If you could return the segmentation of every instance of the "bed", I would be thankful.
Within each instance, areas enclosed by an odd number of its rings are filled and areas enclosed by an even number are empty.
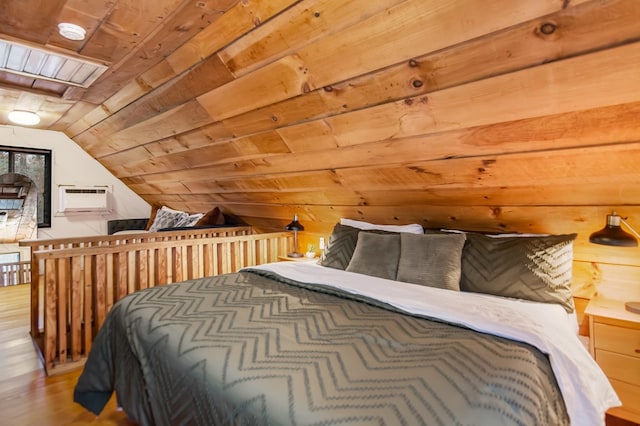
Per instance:
[[[248,268],[240,272],[147,289],[128,296],[116,304],[104,322],[75,389],[74,399],[97,415],[115,390],[118,402],[130,418],[142,425],[212,424],[479,424],[555,424],[604,424],[604,411],[620,403],[608,382],[577,337],[575,318],[563,303],[550,303],[447,288],[457,282],[464,282],[465,255],[470,263],[469,235],[456,238],[350,231],[357,239],[353,244],[337,237],[335,228],[325,257],[319,262],[280,262]],[[432,249],[434,242],[451,254],[434,256],[444,268],[434,268],[433,258],[423,262],[432,266],[416,275],[416,258],[425,259],[415,242]],[[512,245],[508,237],[491,244]],[[408,259],[401,259],[407,248],[413,248]],[[424,281],[437,280],[441,285],[425,285]],[[552,252],[547,244],[542,251]]]

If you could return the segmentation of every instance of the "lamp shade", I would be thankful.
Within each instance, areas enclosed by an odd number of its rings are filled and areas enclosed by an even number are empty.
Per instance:
[[[299,223],[297,215],[294,215],[293,218],[292,222],[287,225],[286,224],[285,230],[294,231],[302,231],[304,230],[304,226]]]
[[[611,246],[630,247],[638,246],[638,241],[634,236],[624,231],[621,227],[622,218],[614,212],[610,215],[607,215],[607,221],[605,227],[600,230],[595,232],[590,235],[589,240],[592,243]]]

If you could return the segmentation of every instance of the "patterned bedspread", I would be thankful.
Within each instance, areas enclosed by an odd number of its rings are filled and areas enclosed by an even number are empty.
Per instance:
[[[75,400],[97,415],[115,390],[118,401],[130,418],[142,425],[229,425],[233,424],[300,425],[374,424],[381,425],[441,425],[464,424],[487,425],[562,425],[570,422],[547,357],[532,346],[441,322],[405,315],[374,301],[344,294],[336,290],[315,291],[302,284],[270,274],[247,271],[149,289],[130,295],[114,306],[100,331],[75,390]]]

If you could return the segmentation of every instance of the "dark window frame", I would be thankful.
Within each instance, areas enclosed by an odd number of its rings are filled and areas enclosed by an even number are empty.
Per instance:
[[[52,216],[51,211],[52,189],[52,150],[46,149],[24,147],[20,147],[0,145],[0,151],[8,152],[9,156],[8,167],[8,173],[15,173],[15,154],[36,154],[44,156],[44,179],[45,181],[43,191],[43,221],[38,223],[38,228],[50,228]],[[33,179],[31,176],[26,176]]]

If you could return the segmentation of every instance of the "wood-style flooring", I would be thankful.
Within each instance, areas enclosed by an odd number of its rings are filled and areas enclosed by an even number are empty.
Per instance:
[[[97,417],[73,401],[73,390],[80,371],[50,377],[46,377],[35,348],[29,335],[29,285],[0,287],[0,426],[54,426],[73,425],[130,426],[135,424],[128,421],[126,415],[117,409],[114,397],[101,415]]]

